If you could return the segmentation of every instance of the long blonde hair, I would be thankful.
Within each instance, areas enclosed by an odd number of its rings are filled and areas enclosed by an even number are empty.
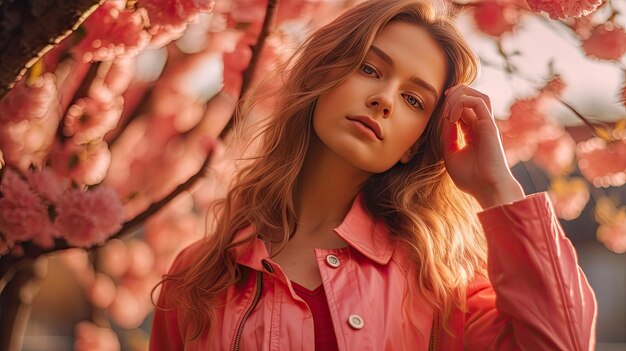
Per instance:
[[[181,309],[195,327],[194,338],[204,331],[210,331],[215,321],[214,309],[222,293],[244,279],[244,270],[236,264],[233,249],[257,237],[286,244],[294,230],[296,221],[293,193],[311,138],[311,117],[317,97],[330,91],[341,83],[360,66],[376,35],[390,22],[399,21],[418,25],[427,30],[440,45],[447,60],[447,74],[445,88],[462,83],[469,84],[476,78],[478,67],[477,60],[445,9],[436,7],[426,1],[404,0],[361,2],[309,36],[282,69],[283,74],[272,79],[283,79],[272,116],[264,126],[257,156],[238,172],[236,179],[224,198],[219,203],[219,215],[212,234],[194,251],[194,260],[164,278],[160,283],[168,286],[163,292],[167,305]],[[387,171],[373,176],[363,187],[365,203],[369,212],[386,223],[392,236],[405,245],[414,264],[416,287],[429,303],[445,319],[455,307],[465,309],[465,291],[470,280],[477,275],[486,276],[486,243],[475,213],[479,209],[475,201],[456,188],[447,173],[443,161],[441,114],[444,99],[440,99],[423,134],[416,144],[417,151],[409,163],[395,165]],[[242,121],[262,99],[267,98],[262,83],[258,83],[242,99],[236,113],[238,136],[246,125]],[[244,241],[232,242],[236,232],[251,225],[255,229]]]

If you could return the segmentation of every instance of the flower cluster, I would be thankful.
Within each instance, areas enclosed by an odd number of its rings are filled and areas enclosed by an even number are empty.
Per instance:
[[[626,137],[608,141],[598,137],[594,137],[577,145],[576,154],[578,161],[578,165],[583,175],[597,187],[620,186],[626,184]]]
[[[562,19],[568,17],[579,17],[587,15],[593,12],[602,4],[602,0],[526,0],[528,4],[533,11],[539,12],[541,11],[546,13],[553,19]]]
[[[59,96],[54,74],[47,73],[31,80],[33,82],[27,82],[30,78],[22,80],[0,100],[0,148],[3,152],[3,156],[6,163],[21,170],[26,170],[32,165],[40,165],[52,146],[56,130],[59,123],[61,113],[59,102]]]
[[[215,0],[139,0],[137,5],[146,9],[150,19],[150,26],[158,25],[164,27],[177,27],[185,25],[194,19],[199,13],[206,12],[212,12],[215,4]]]
[[[505,33],[513,31],[515,26],[519,19],[519,12],[516,7],[494,1],[485,1],[476,3],[473,14],[475,22],[479,30],[486,34],[496,37],[500,37]]]
[[[29,172],[25,180],[18,172],[6,167],[3,172],[0,188],[2,195],[0,199],[0,232],[3,244],[0,254],[5,254],[10,248],[22,242],[30,241],[44,248],[53,248],[55,238],[63,236],[70,246],[86,247],[103,242],[112,234],[120,229],[123,218],[123,207],[116,193],[109,187],[101,186],[89,191],[82,191],[71,187],[67,178],[60,177],[53,171],[47,168],[38,172]]]
[[[623,206],[618,208],[610,198],[606,197],[602,197],[597,200],[595,212],[595,216],[599,226],[596,233],[597,239],[601,242],[610,250],[616,253],[626,253],[626,207]]]
[[[582,46],[583,49],[588,56],[604,60],[619,60],[626,52],[626,31],[622,28],[618,27],[611,23],[604,23],[593,28],[588,38],[583,41]]]
[[[77,57],[85,62],[110,60],[118,56],[135,56],[149,44],[150,36],[145,30],[148,21],[145,12],[126,9],[123,1],[109,1],[104,2],[83,24],[85,35],[77,46],[72,49]]]

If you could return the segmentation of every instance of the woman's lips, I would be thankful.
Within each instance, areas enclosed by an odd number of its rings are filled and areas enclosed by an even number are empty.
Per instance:
[[[355,116],[350,116],[346,118],[356,124],[367,129],[373,134],[376,139],[381,140],[383,139],[383,133],[382,128],[379,122],[375,120],[368,116],[362,116],[359,115]]]

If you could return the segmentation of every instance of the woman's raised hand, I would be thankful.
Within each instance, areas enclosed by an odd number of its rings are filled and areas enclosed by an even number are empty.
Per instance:
[[[488,96],[476,90],[465,85],[457,85],[446,90],[443,112],[443,135],[444,161],[449,174],[458,188],[476,198],[483,208],[486,208],[522,199],[525,195],[522,188],[512,175],[507,164],[499,135],[491,109],[490,101]],[[466,145],[459,146],[458,130],[459,126]]]

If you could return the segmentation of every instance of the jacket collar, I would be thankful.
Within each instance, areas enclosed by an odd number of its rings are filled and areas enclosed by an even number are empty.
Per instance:
[[[360,253],[378,264],[387,264],[391,258],[395,247],[395,241],[390,238],[390,234],[387,227],[382,221],[374,219],[367,211],[364,204],[364,196],[361,191],[355,198],[351,207],[343,221],[339,226],[333,229],[348,245]],[[249,242],[235,247],[236,262],[257,270],[263,270],[262,260],[270,257],[262,240],[256,237]],[[244,241],[255,234],[251,225],[238,232],[235,236],[234,242]]]

